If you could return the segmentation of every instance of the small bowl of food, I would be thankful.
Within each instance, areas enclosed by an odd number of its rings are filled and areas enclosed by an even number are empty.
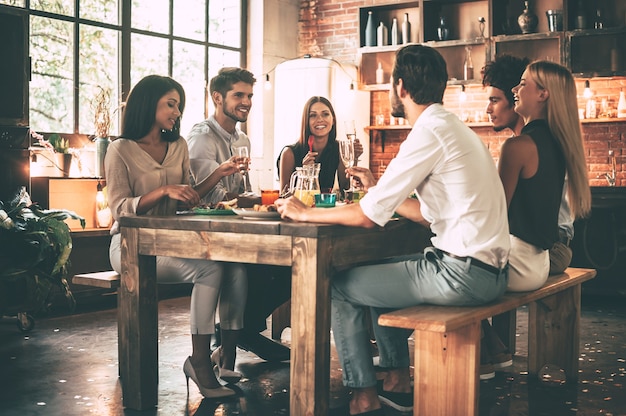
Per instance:
[[[315,194],[315,206],[318,207],[334,207],[336,203],[336,194],[334,193],[322,193],[318,194]]]

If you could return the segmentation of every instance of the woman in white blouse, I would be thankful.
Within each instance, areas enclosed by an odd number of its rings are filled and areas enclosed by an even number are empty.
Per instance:
[[[194,188],[189,185],[189,156],[186,142],[180,135],[180,120],[185,106],[185,95],[181,84],[168,77],[150,75],[138,82],[129,95],[124,111],[121,137],[109,145],[105,161],[105,168],[109,202],[115,221],[111,230],[110,262],[118,273],[122,273],[119,226],[117,220],[123,215],[175,215],[178,204],[190,207],[198,204],[202,195],[208,192],[222,176],[234,174],[238,169],[234,159],[226,161],[209,177]],[[157,256],[157,278],[159,283],[193,283],[190,306],[192,353],[184,362],[183,369],[188,382],[191,377],[204,396],[210,398],[233,396],[235,391],[220,384],[212,370],[210,351],[211,336],[215,331],[215,316],[219,301],[219,312],[222,331],[228,331],[230,336],[222,337],[222,356],[229,365],[218,366],[221,378],[235,383],[242,376],[233,370],[236,351],[236,338],[243,326],[243,306],[246,302],[247,280],[245,269],[241,264]]]

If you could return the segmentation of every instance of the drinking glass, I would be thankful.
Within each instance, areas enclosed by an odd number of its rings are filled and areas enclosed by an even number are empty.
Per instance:
[[[353,120],[349,120],[344,122],[344,126],[345,130],[346,138],[354,144],[354,143],[356,139],[356,132],[355,121]],[[354,165],[355,167],[358,163],[358,158],[354,158]]]
[[[249,195],[248,188],[247,177],[248,177],[247,173],[249,168],[249,152],[247,146],[243,146],[234,148],[235,154],[237,157],[238,167],[242,177],[244,188],[244,192],[240,195]]]
[[[354,166],[355,162],[354,146],[352,140],[347,139],[345,140],[338,140],[339,145],[340,155],[343,163],[346,168],[350,168]],[[349,178],[350,183],[350,187],[348,191],[354,192],[355,189],[352,182],[352,174]]]

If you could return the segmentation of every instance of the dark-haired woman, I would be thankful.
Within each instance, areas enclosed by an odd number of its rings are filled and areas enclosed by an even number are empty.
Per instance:
[[[180,135],[180,120],[185,106],[185,95],[181,84],[168,77],[150,75],[138,82],[129,95],[124,111],[121,137],[112,142],[107,151],[105,166],[109,201],[115,221],[111,230],[110,262],[118,273],[122,272],[119,226],[118,219],[126,215],[174,215],[179,204],[194,206],[200,201],[199,195],[208,192],[222,176],[232,174],[237,171],[237,164],[232,160],[225,162],[207,179],[193,188],[189,184],[189,156],[186,142]],[[217,398],[235,395],[234,390],[221,386],[212,370],[210,354],[210,340],[215,331],[215,315],[219,300],[221,326],[238,331],[243,327],[243,307],[247,290],[247,278],[245,270],[241,265],[204,260],[157,256],[157,278],[159,283],[193,283],[190,311],[191,325],[192,355],[185,360],[183,369],[188,381],[190,377],[197,385],[202,395],[208,398]],[[235,350],[236,342],[232,345],[222,345],[222,348]]]

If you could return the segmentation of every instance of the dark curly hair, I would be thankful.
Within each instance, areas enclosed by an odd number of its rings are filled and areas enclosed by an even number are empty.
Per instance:
[[[442,103],[445,89],[447,84],[448,76],[446,63],[442,56],[436,49],[422,45],[408,45],[399,50],[396,55],[396,59],[392,75],[394,86],[399,84],[397,80],[402,79],[404,88],[410,95],[413,101],[418,104]]]
[[[514,103],[514,96],[512,90],[515,86],[519,84],[522,74],[530,62],[528,58],[519,58],[511,55],[504,54],[497,56],[495,60],[487,63],[483,68],[481,72],[482,76],[482,85],[495,87],[503,91],[511,107]]]

